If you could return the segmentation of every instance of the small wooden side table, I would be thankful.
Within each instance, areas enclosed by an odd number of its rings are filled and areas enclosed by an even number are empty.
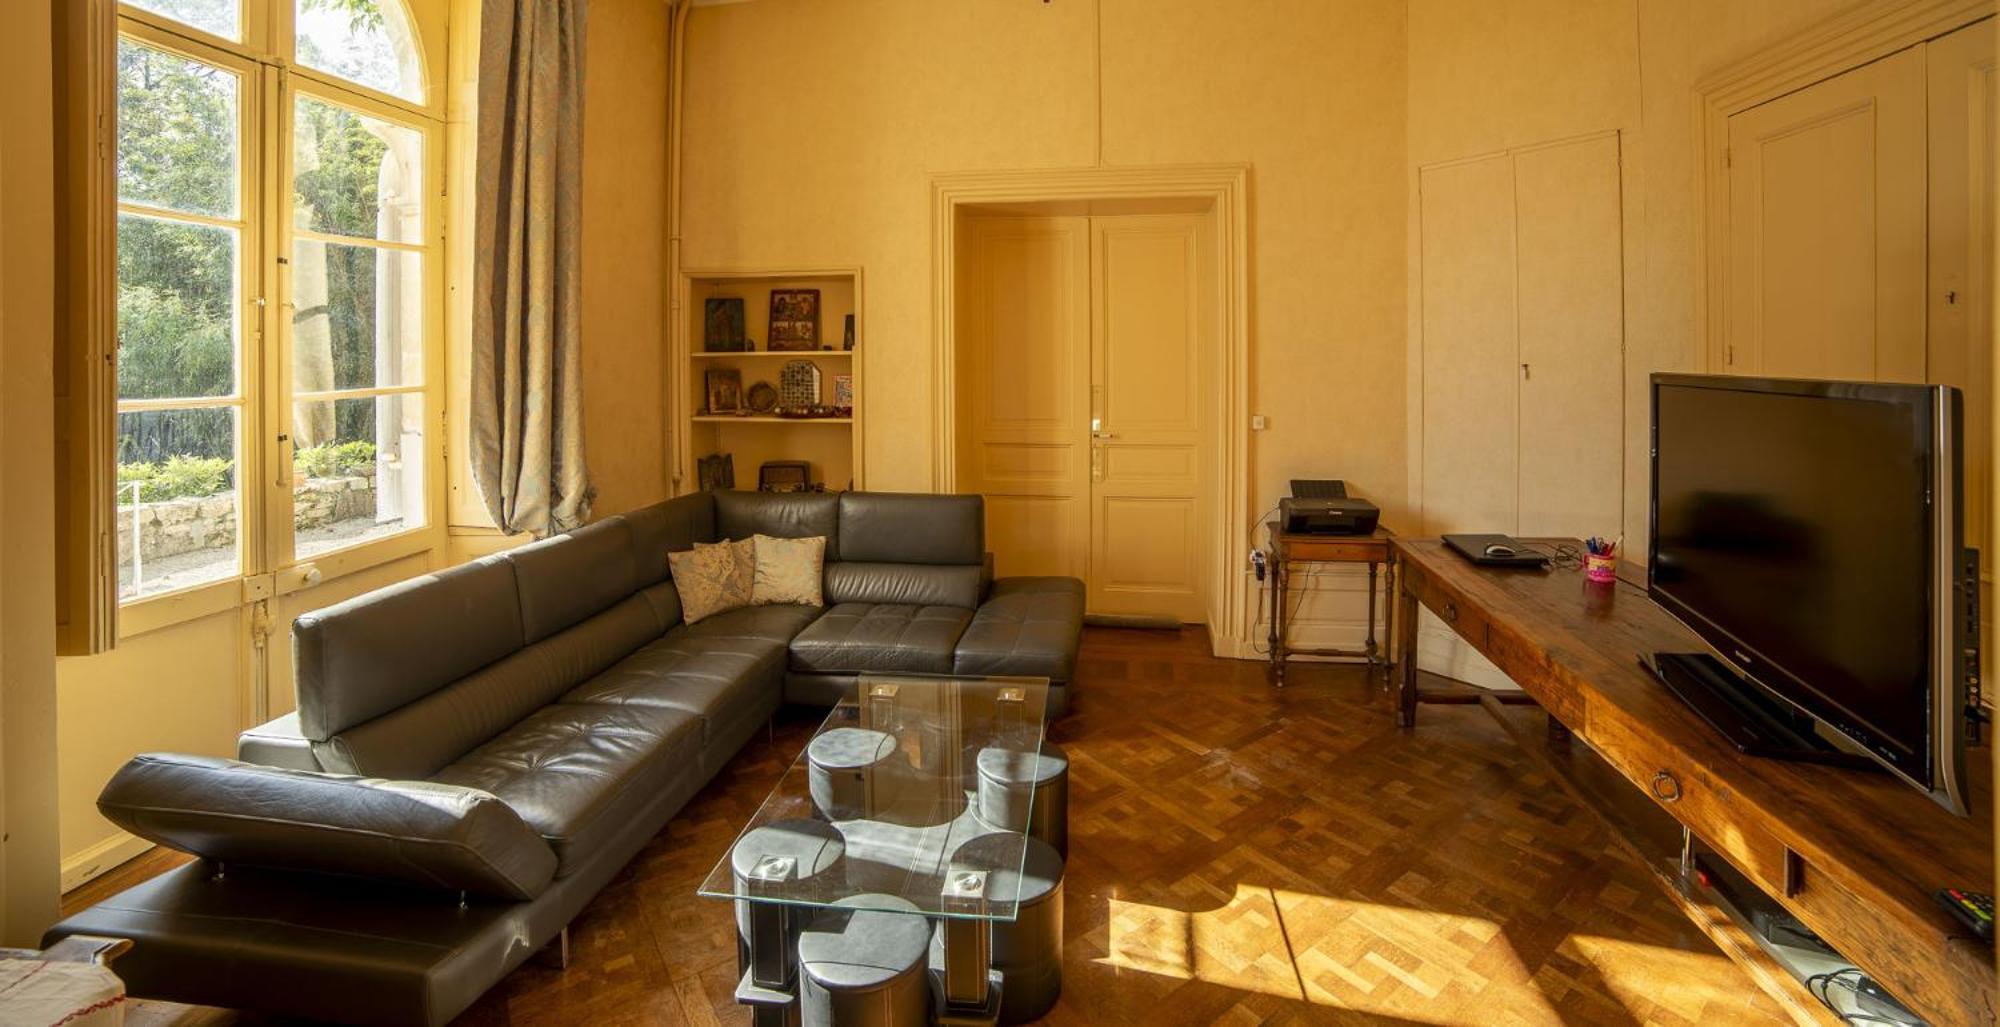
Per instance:
[[[1386,681],[1392,680],[1396,603],[1378,601],[1378,581],[1386,574],[1388,596],[1395,595],[1395,569],[1391,530],[1381,526],[1368,535],[1309,535],[1283,532],[1281,522],[1274,520],[1266,523],[1270,557],[1269,579],[1272,608],[1268,638],[1273,679],[1276,687],[1284,687],[1287,661],[1295,655],[1365,660],[1372,670],[1383,669]],[[1288,644],[1289,619],[1288,612],[1292,565],[1308,563],[1366,563],[1368,573],[1367,634],[1363,648],[1358,649],[1294,648]],[[1385,611],[1382,640],[1378,643],[1376,627],[1378,605]]]

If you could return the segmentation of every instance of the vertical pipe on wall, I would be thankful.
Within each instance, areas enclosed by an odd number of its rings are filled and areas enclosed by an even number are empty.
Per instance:
[[[677,342],[683,314],[680,284],[682,261],[682,108],[684,96],[684,54],[688,17],[693,5],[687,0],[667,0],[671,10],[668,46],[669,56],[668,140],[667,195],[667,254],[665,282],[667,324],[662,337],[670,352],[663,362],[663,428],[662,473],[669,497],[679,492],[682,475],[678,443],[674,435],[678,407],[675,370],[679,365]]]

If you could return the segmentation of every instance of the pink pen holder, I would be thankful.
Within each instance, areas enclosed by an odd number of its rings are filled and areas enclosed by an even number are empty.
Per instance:
[[[1617,561],[1615,555],[1602,555],[1593,553],[1585,555],[1585,571],[1587,579],[1592,582],[1603,583],[1615,582]]]

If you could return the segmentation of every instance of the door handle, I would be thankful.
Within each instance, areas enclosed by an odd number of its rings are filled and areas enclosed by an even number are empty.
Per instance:
[[[1098,440],[1108,440],[1117,438],[1115,433],[1103,431],[1092,431],[1091,438]]]

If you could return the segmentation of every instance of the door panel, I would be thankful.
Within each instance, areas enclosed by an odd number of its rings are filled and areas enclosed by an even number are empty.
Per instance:
[[[1730,235],[1724,367],[1733,373],[1916,382],[1924,378],[1925,78],[1923,50],[1917,46],[1731,117],[1730,121]]]
[[[1993,19],[1985,20],[1928,43],[1929,205],[1928,370],[1931,382],[1959,387],[1963,392],[1964,544],[1983,549],[1981,609],[1985,638],[1992,640],[1995,547],[1992,542],[1991,497],[1994,453],[1992,436],[1995,115],[1996,62]]]
[[[999,575],[1086,576],[1088,537],[1087,399],[1089,382],[1088,225],[1083,218],[982,218],[968,221],[959,291],[960,364],[957,385],[962,419],[960,488],[987,496],[987,540]]]
[[[1623,509],[1622,441],[1624,412],[1622,254],[1618,137],[1606,136],[1518,153],[1515,163],[1520,390],[1519,409],[1519,534],[1618,537]]]
[[[1515,531],[1518,523],[1518,367],[1513,160],[1505,156],[1423,170],[1420,174],[1424,437],[1422,463],[1424,532]]]
[[[1092,219],[1093,395],[1091,490],[1093,512],[1089,609],[1100,614],[1166,617],[1198,624],[1206,619],[1207,588],[1202,569],[1202,477],[1210,310],[1201,288],[1211,259],[1204,219],[1194,216],[1132,216]]]

